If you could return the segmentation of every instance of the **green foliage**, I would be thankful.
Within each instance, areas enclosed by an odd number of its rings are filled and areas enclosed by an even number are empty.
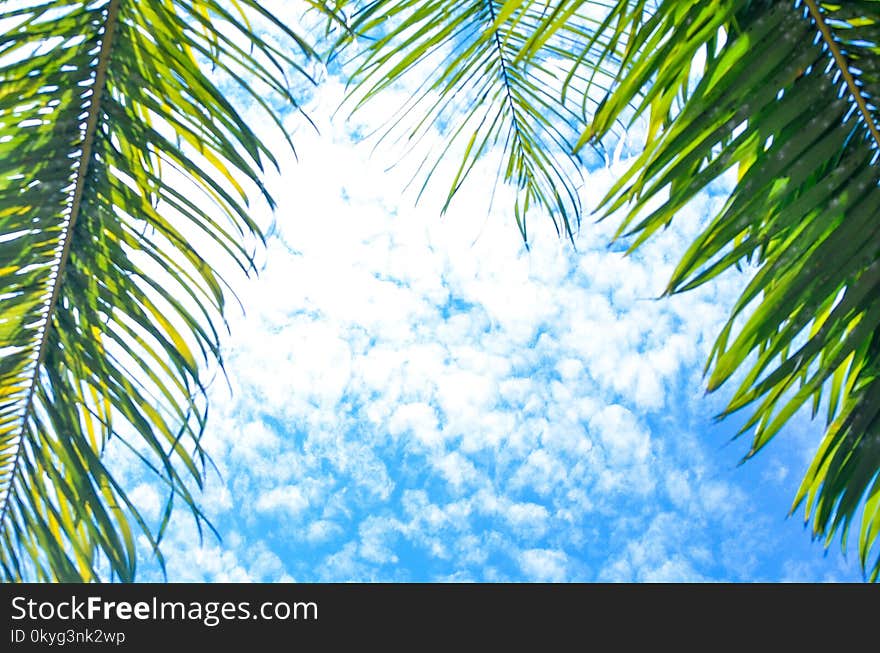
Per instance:
[[[224,73],[261,105],[265,87],[295,104],[282,73],[286,66],[298,66],[291,56],[264,42],[248,23],[248,15],[272,19],[255,1],[239,0],[231,14],[217,1],[106,1],[52,0],[17,4],[3,11],[5,32],[0,37],[0,295],[0,563],[4,579],[93,580],[108,576],[131,581],[136,571],[136,536],[144,534],[162,561],[158,547],[175,498],[203,520],[188,486],[201,484],[206,458],[200,442],[206,416],[202,363],[221,359],[216,326],[222,315],[225,292],[215,267],[223,255],[247,270],[254,266],[246,237],[262,238],[249,213],[245,179],[265,195],[259,178],[263,162],[275,160],[205,72],[207,63]],[[159,527],[148,525],[104,464],[103,449],[111,436],[127,447],[163,480],[169,499]],[[311,51],[296,35],[279,26],[307,55]]]
[[[587,88],[605,80],[603,58],[614,54],[613,44],[596,42],[584,49],[594,38],[598,20],[562,5],[549,14],[547,3],[530,1],[504,2],[496,0],[378,0],[362,3],[338,2],[339,9],[353,8],[352,16],[335,47],[335,56],[344,56],[354,44],[354,66],[347,103],[354,111],[376,98],[387,101],[382,92],[402,80],[417,80],[417,91],[397,109],[382,130],[382,138],[397,138],[414,145],[435,128],[445,135],[437,150],[429,152],[418,166],[422,192],[446,156],[460,157],[443,208],[444,212],[476,163],[499,147],[501,152],[497,181],[509,183],[518,192],[512,210],[523,237],[527,241],[526,215],[533,207],[550,215],[559,233],[572,236],[583,214],[579,191],[582,166],[572,152],[583,115],[580,105],[559,102],[558,91],[564,84],[589,103]],[[543,39],[537,27],[547,20],[555,27],[552,38]],[[582,53],[579,61],[572,61],[568,54],[575,49]]]
[[[708,388],[714,390],[741,371],[745,373],[723,415],[752,407],[741,432],[754,431],[748,458],[764,447],[802,406],[811,401],[815,416],[826,394],[827,431],[795,499],[793,510],[803,503],[815,534],[830,542],[839,531],[844,547],[852,524],[857,523],[859,557],[872,581],[880,574],[880,553],[870,560],[880,528],[880,222],[880,170],[877,166],[880,114],[876,105],[880,2],[833,3],[729,0],[722,2],[660,2],[650,22],[629,25],[635,44],[623,62],[618,86],[606,97],[580,143],[601,135],[630,101],[636,104],[631,116],[649,115],[650,125],[645,150],[603,200],[605,215],[630,206],[618,234],[635,235],[634,248],[665,226],[704,186],[736,166],[739,180],[723,208],[685,252],[670,281],[667,293],[686,291],[748,260],[758,269],[734,307],[710,354]],[[701,52],[708,54],[705,72],[692,89],[685,64]],[[680,108],[671,112],[669,97],[683,97]],[[616,9],[622,17],[629,3],[619,3]]]
[[[512,213],[525,240],[528,211],[547,213],[560,233],[571,237],[583,218],[579,150],[600,145],[615,125],[647,124],[645,148],[600,204],[602,216],[625,212],[619,231],[638,247],[670,222],[708,184],[734,169],[739,179],[723,207],[682,256],[666,292],[684,292],[747,262],[756,270],[715,343],[707,368],[710,391],[737,377],[738,386],[724,415],[750,409],[742,431],[754,433],[748,459],[768,443],[803,405],[826,410],[826,433],[794,502],[827,544],[856,526],[860,560],[871,581],[880,575],[880,249],[878,150],[880,146],[880,1],[822,3],[815,0],[376,0],[309,3],[329,16],[334,52],[352,72],[346,106],[356,111],[405,78],[418,80],[418,91],[392,115],[380,134],[414,145],[437,127],[445,138],[419,165],[416,177],[424,185],[455,155],[445,208],[481,159],[500,151],[498,179],[517,190]],[[201,483],[206,456],[199,442],[205,423],[203,363],[220,359],[217,332],[225,296],[214,256],[230,257],[248,271],[253,257],[242,243],[261,234],[248,213],[248,196],[261,192],[261,164],[274,159],[204,71],[215,66],[278,121],[262,96],[267,88],[295,104],[282,73],[311,49],[253,1],[107,0],[90,3],[52,0],[5,7],[0,49],[0,440],[0,559],[5,578],[71,579],[134,578],[137,532],[146,535],[156,553],[175,497],[202,519],[188,486]],[[163,478],[170,498],[160,525],[151,529],[104,466],[104,445],[113,435]],[[269,19],[291,40],[288,52],[261,40],[246,16]]]

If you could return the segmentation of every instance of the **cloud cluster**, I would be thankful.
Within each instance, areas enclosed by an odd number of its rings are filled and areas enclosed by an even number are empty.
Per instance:
[[[212,391],[213,416],[204,443],[221,473],[210,478],[202,503],[225,539],[199,541],[186,518],[176,521],[167,538],[168,573],[171,580],[585,580],[654,581],[805,578],[827,573],[815,564],[821,553],[784,515],[802,460],[793,448],[778,448],[748,472],[733,471],[737,452],[722,447],[731,429],[711,426],[710,416],[723,399],[702,398],[701,367],[742,279],[729,277],[690,294],[657,300],[684,245],[722,198],[717,189],[687,209],[676,224],[630,257],[612,239],[615,221],[584,225],[573,246],[559,239],[546,220],[532,219],[530,251],[525,250],[511,217],[500,209],[486,210],[494,170],[478,169],[441,220],[442,188],[430,190],[416,207],[402,190],[409,174],[356,141],[363,124],[320,121],[321,132],[297,130],[298,162],[287,160],[273,190],[280,203],[261,278],[237,283],[246,314],[232,316],[225,357],[230,389],[218,380]],[[588,173],[582,190],[585,204],[594,204],[625,164]],[[342,92],[330,79],[309,109],[312,116],[329,116]],[[142,483],[133,497],[152,517],[159,511],[156,490]],[[812,441],[808,426],[799,425],[798,445]],[[842,576],[854,574],[852,561],[834,568]],[[751,482],[763,474],[763,493]]]

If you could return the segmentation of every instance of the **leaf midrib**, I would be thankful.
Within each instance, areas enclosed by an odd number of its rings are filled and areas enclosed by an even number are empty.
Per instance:
[[[518,148],[521,158],[525,159],[525,153],[523,149],[519,113],[511,92],[512,84],[507,68],[507,63],[504,56],[504,52],[499,33],[498,28],[493,28],[493,35],[500,65],[500,71],[503,84],[505,88],[506,98],[511,115],[514,132],[513,147]],[[494,0],[488,0],[490,15],[493,27],[496,21],[496,14],[494,6]]]
[[[75,182],[61,251],[53,268],[52,289],[43,318],[42,334],[36,350],[36,356],[22,413],[22,424],[0,511],[0,535],[5,530],[7,514],[24,442],[26,429],[40,372],[45,356],[54,313],[60,293],[66,265],[69,259],[73,235],[82,204],[82,200],[92,156],[93,145],[96,138],[102,97],[106,87],[106,77],[119,15],[121,0],[109,0],[97,64],[94,83],[91,87],[85,131],[80,145],[81,152],[77,161]]]
[[[847,61],[834,38],[815,0],[804,0],[823,39],[829,48],[836,65],[841,72],[847,87],[866,123],[876,145],[880,148],[880,134],[873,118],[851,72]]]

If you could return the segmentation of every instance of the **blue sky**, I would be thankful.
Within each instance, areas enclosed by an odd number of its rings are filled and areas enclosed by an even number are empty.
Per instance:
[[[800,513],[785,517],[822,429],[802,414],[754,460],[737,467],[748,446],[747,437],[730,443],[738,421],[713,422],[732,386],[705,397],[701,371],[713,339],[746,277],[730,275],[686,295],[656,300],[687,242],[725,195],[722,183],[687,208],[674,225],[628,258],[609,245],[616,222],[584,223],[572,248],[539,213],[530,216],[531,251],[524,250],[504,188],[487,207],[498,160],[475,170],[446,215],[439,217],[446,187],[433,183],[416,206],[414,192],[401,192],[413,170],[395,146],[379,147],[358,138],[406,97],[406,87],[395,90],[348,121],[329,117],[344,95],[340,81],[329,75],[305,108],[319,131],[290,115],[298,156],[282,155],[281,172],[268,180],[279,205],[259,278],[248,280],[229,269],[228,276],[246,311],[230,306],[231,335],[224,339],[228,384],[219,375],[212,386],[210,421],[204,444],[216,464],[200,499],[223,541],[207,536],[200,542],[192,519],[180,509],[164,543],[169,581],[830,581],[861,579],[856,556],[811,541]],[[134,464],[125,470],[135,501],[150,519],[159,519],[162,498],[156,485]],[[627,163],[588,170],[581,191],[585,205],[593,206]],[[147,560],[140,580],[162,580],[156,564]],[[263,225],[272,221],[267,207],[255,209]],[[252,125],[266,122],[253,110]]]

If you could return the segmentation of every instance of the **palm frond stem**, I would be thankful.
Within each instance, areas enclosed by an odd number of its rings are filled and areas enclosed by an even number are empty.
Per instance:
[[[105,88],[106,75],[113,46],[113,41],[118,21],[121,0],[109,0],[93,84],[88,102],[87,118],[81,144],[81,152],[75,164],[76,175],[69,212],[63,230],[62,240],[52,272],[52,282],[49,296],[46,300],[42,318],[41,337],[35,351],[29,386],[22,407],[22,425],[18,435],[8,483],[2,488],[3,498],[0,507],[0,538],[8,522],[5,518],[9,507],[13,485],[11,481],[16,475],[25,438],[24,433],[30,413],[36,387],[46,353],[52,321],[63,280],[65,266],[69,258],[74,230],[81,207],[92,154],[92,147],[97,134],[102,96]]]
[[[507,65],[504,56],[504,52],[498,29],[493,28],[492,32],[500,66],[500,74],[505,90],[506,100],[511,114],[511,118],[513,129],[513,136],[511,145],[519,152],[520,156],[525,156],[522,143],[522,129],[520,123],[520,117],[516,107],[512,94],[511,83]],[[494,0],[487,0],[490,14],[491,24],[495,25],[497,16],[494,6]]]
[[[828,47],[839,70],[877,146],[880,147],[880,132],[871,115],[866,102],[850,70],[846,59],[835,40],[815,0],[804,0],[807,7],[823,39]]]

